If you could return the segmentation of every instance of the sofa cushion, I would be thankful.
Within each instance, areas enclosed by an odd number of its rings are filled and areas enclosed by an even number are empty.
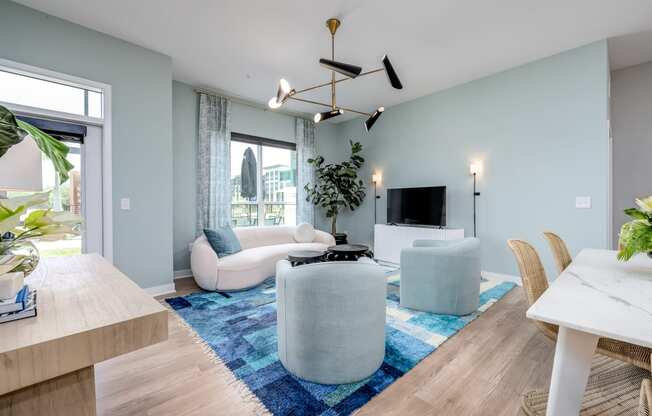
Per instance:
[[[204,233],[209,243],[215,252],[219,257],[223,257],[237,253],[241,251],[240,242],[230,226],[226,225],[215,229],[204,229]]]
[[[263,227],[238,227],[234,229],[243,250],[257,247],[291,243],[295,242],[294,238],[295,226],[265,226]]]
[[[298,225],[297,224],[294,235],[294,240],[299,243],[309,243],[314,241],[316,233],[314,228],[312,224],[302,223]]]

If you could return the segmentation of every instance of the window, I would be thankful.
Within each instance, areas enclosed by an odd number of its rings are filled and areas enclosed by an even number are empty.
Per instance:
[[[232,206],[232,226],[237,227],[272,225],[296,225],[297,180],[295,144],[250,136],[233,132],[231,142],[231,172]]]
[[[81,87],[12,72],[0,69],[0,102],[8,103],[96,118],[103,118],[103,92],[92,90]]]

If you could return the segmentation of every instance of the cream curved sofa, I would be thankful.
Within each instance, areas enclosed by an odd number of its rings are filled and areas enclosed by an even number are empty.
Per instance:
[[[193,244],[191,252],[191,268],[195,281],[202,289],[224,291],[246,289],[257,285],[267,278],[274,275],[277,261],[285,259],[290,251],[297,250],[325,250],[330,246],[335,245],[335,240],[330,234],[316,229],[313,242],[299,243],[294,238],[296,226],[269,226],[263,227],[233,228],[240,242],[242,251],[219,259],[204,235],[197,238]]]

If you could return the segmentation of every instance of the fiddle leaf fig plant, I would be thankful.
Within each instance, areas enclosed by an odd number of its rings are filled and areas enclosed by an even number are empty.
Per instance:
[[[0,158],[13,146],[19,143],[28,135],[35,141],[39,149],[47,158],[51,160],[58,175],[60,183],[67,181],[69,177],[69,173],[74,167],[67,159],[69,148],[63,143],[34,126],[21,120],[16,119],[15,115],[6,108],[0,105]]]
[[[313,159],[308,159],[308,163],[315,167],[316,180],[314,184],[307,184],[304,188],[307,193],[307,201],[326,210],[326,216],[331,219],[331,234],[337,234],[337,217],[345,208],[353,211],[360,206],[366,194],[366,189],[363,181],[358,178],[358,173],[364,163],[364,159],[360,154],[364,147],[358,142],[350,141],[351,153],[348,160],[335,164],[325,164],[324,156],[319,156]]]

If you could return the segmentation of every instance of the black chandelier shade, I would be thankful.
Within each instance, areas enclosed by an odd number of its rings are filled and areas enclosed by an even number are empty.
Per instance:
[[[402,90],[403,86],[390,61],[387,55],[385,55],[382,60],[385,71],[388,77],[390,83],[393,88]]]
[[[379,118],[384,111],[384,107],[380,107],[365,121],[365,125],[366,131],[370,131],[373,126]]]
[[[355,78],[361,73],[362,69],[361,67],[354,65],[326,59],[321,58],[319,61],[320,65],[328,69],[339,73],[351,78]]]
[[[327,111],[315,114],[314,119],[314,123],[318,123],[321,121],[325,120],[341,115],[344,111],[341,109],[333,109],[335,110]]]

